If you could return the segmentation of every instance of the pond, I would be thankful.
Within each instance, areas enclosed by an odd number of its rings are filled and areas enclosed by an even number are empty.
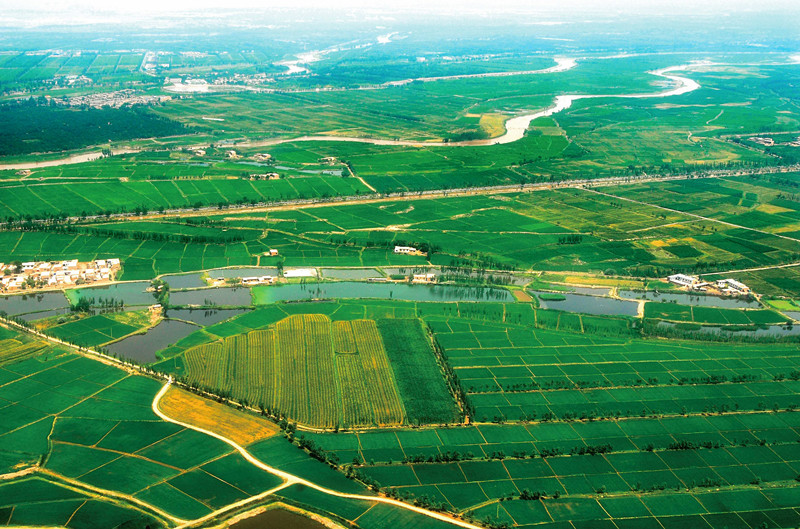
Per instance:
[[[187,321],[195,323],[204,326],[212,325],[248,311],[250,309],[169,309],[167,315],[169,318]]]
[[[294,512],[279,508],[273,508],[251,517],[239,521],[229,526],[229,529],[283,529],[287,528],[296,529],[326,529],[325,525],[310,518]]]
[[[597,315],[611,315],[638,316],[638,303],[631,301],[627,301],[610,298],[569,293],[570,292],[560,292],[559,295],[565,298],[562,300],[545,300],[541,299],[540,295],[547,295],[552,293],[537,291],[531,291],[536,294],[541,308]]]
[[[212,278],[238,278],[270,275],[274,277],[278,275],[276,267],[249,267],[245,268],[223,269],[208,270],[208,275]]]
[[[170,305],[177,305],[182,306],[189,305],[212,306],[251,306],[251,296],[250,289],[245,287],[222,287],[220,288],[209,288],[203,289],[171,292],[169,298]]]
[[[144,334],[133,335],[104,347],[111,353],[116,353],[119,357],[130,359],[143,364],[157,361],[156,352],[169,346],[199,329],[196,325],[174,320],[164,320]]]
[[[69,314],[72,310],[68,307],[63,307],[39,312],[29,313],[18,315],[18,317],[24,321],[32,321],[47,318],[52,316]]]
[[[572,286],[568,287],[569,291],[579,294],[587,295],[592,296],[610,296],[611,292],[611,289],[606,287],[579,287]]]
[[[383,278],[384,276],[374,268],[364,269],[337,269],[323,268],[321,271],[323,277],[335,279],[348,279],[352,280],[374,278]]]
[[[340,283],[311,283],[253,287],[255,304],[266,304],[281,301],[291,301],[315,299],[388,299],[425,302],[479,301],[504,302],[513,302],[514,298],[508,290],[485,287],[467,287],[447,285],[419,285],[387,283],[344,282]]]
[[[663,302],[675,302],[679,304],[697,306],[738,309],[739,308],[762,308],[761,304],[754,300],[749,300],[735,297],[727,298],[715,296],[684,293],[664,293],[651,291],[643,292],[639,291],[619,290],[619,296],[628,299],[644,299]]]
[[[61,308],[66,308],[70,306],[69,301],[62,292],[42,292],[44,293],[0,296],[0,310],[10,315],[28,314],[27,313],[48,311]]]
[[[175,290],[189,288],[195,288],[208,286],[201,278],[203,274],[201,273],[191,273],[189,274],[179,274],[162,276],[161,279],[169,284],[170,290]]]
[[[800,325],[789,326],[781,325],[774,325],[763,328],[759,328],[751,330],[726,330],[722,327],[708,326],[702,326],[698,329],[694,329],[686,332],[695,332],[709,334],[720,334],[728,336],[771,337],[794,336],[800,335]],[[665,327],[674,327],[676,324],[672,322],[659,321],[658,326]]]
[[[72,289],[66,292],[70,300],[76,302],[82,297],[91,298],[95,298],[95,304],[99,304],[99,300],[108,300],[121,301],[126,305],[138,305],[142,306],[155,304],[156,300],[151,292],[145,290],[150,287],[150,282],[146,281],[139,281],[92,287],[87,287]]]

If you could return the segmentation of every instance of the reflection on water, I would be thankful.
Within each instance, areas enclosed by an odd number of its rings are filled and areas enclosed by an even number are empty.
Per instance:
[[[149,363],[156,360],[156,352],[169,346],[199,329],[198,326],[179,321],[165,320],[143,334],[134,335],[104,347],[111,353],[123,358],[130,359],[140,363]]]
[[[533,291],[539,298],[539,303],[542,308],[549,309],[598,315],[614,315],[637,316],[638,312],[638,303],[610,298],[585,295],[562,292],[558,294],[566,299],[560,300],[544,300],[539,296],[551,294],[547,292]]]
[[[245,287],[222,287],[187,291],[171,292],[169,298],[169,304],[174,305],[183,306],[188,305],[211,306],[247,306],[251,305],[251,300],[250,289]]]
[[[291,301],[315,299],[355,299],[359,298],[372,299],[388,299],[425,302],[446,301],[482,301],[509,302],[515,300],[510,292],[503,289],[484,287],[467,287],[447,285],[421,285],[386,283],[348,282],[339,283],[311,283],[274,286],[256,287],[255,301],[260,304],[272,303],[280,301]]]
[[[662,302],[674,302],[685,305],[724,308],[761,308],[761,306],[757,301],[740,298],[724,298],[716,296],[704,295],[696,295],[685,293],[663,293],[651,291],[644,292],[636,291],[620,290],[618,296],[628,299],[644,299]]]
[[[9,315],[16,315],[37,312],[69,307],[69,302],[62,292],[46,292],[46,293],[0,296],[0,311],[6,312]]]
[[[310,518],[294,512],[278,508],[274,508],[254,516],[242,520],[230,526],[229,529],[325,529],[324,525]]]

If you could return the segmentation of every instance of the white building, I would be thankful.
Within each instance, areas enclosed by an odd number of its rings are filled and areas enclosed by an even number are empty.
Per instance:
[[[699,278],[696,276],[690,276],[682,274],[669,275],[668,280],[669,282],[678,285],[692,288],[699,283]]]
[[[255,276],[251,277],[246,277],[242,278],[242,284],[247,286],[252,285],[269,284],[273,284],[275,279],[273,276]]]
[[[417,249],[413,247],[403,246],[395,246],[394,249],[394,253],[401,254],[411,254],[416,253],[419,251]]]
[[[432,283],[436,281],[436,274],[432,273],[425,273],[421,274],[414,274],[411,282],[418,283]]]
[[[746,294],[750,293],[750,288],[744,284],[733,279],[722,279],[716,281],[716,286],[722,290],[728,293],[735,294]]]

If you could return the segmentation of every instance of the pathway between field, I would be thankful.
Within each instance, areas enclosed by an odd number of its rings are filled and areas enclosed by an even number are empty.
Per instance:
[[[692,217],[696,219],[722,224],[731,227],[756,232],[789,240],[800,243],[800,239],[780,234],[781,233],[773,233],[758,229],[736,224],[718,219],[703,216],[654,204],[612,194],[585,187],[584,190],[607,197],[647,206],[683,215]]]
[[[172,382],[171,376],[155,397],[152,403],[152,409],[155,414],[165,421],[211,436],[231,446],[253,465],[284,480],[284,484],[262,494],[264,496],[292,485],[302,485],[326,494],[336,497],[382,503],[409,510],[425,516],[468,529],[484,529],[479,526],[452,517],[445,514],[434,512],[396,500],[380,496],[371,496],[345,493],[323,487],[307,480],[265,464],[253,456],[243,447],[232,440],[214,432],[174,419],[166,415],[159,409],[158,404],[160,400],[168,390]],[[251,497],[244,501],[252,501]]]

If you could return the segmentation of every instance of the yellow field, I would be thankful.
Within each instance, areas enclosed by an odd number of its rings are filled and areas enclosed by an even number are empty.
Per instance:
[[[613,286],[634,288],[638,287],[642,287],[642,282],[634,280],[618,279],[602,277],[588,276],[566,276],[564,282],[568,284],[600,286]]]
[[[159,408],[167,415],[175,419],[219,434],[231,439],[241,445],[245,446],[275,435],[279,432],[279,427],[265,419],[260,419],[238,411],[224,405],[204,398],[187,391],[171,387],[159,402]]]
[[[532,296],[523,290],[513,290],[512,293],[517,300],[523,302],[530,302],[533,300]]]
[[[505,117],[501,114],[485,114],[481,116],[479,123],[480,128],[492,138],[499,136],[505,133]]]
[[[397,389],[379,331],[372,320],[333,322],[325,315],[298,315],[286,318],[267,330],[250,332],[192,348],[185,353],[187,373],[191,381],[209,389],[227,391],[234,397],[250,404],[286,414],[290,419],[314,427],[332,428],[336,426],[381,426],[403,424],[405,411]]]
[[[36,341],[25,343],[15,339],[0,340],[0,365],[9,362],[21,360],[37,354],[43,351],[49,345],[43,341]]]

